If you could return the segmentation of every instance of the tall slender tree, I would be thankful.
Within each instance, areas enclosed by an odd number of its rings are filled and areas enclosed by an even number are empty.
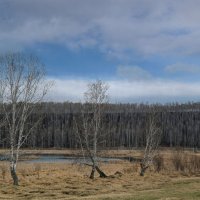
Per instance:
[[[145,146],[144,155],[142,160],[140,164],[141,168],[140,175],[143,176],[145,172],[153,162],[155,156],[157,152],[160,142],[161,134],[161,130],[157,123],[156,115],[155,111],[151,111],[153,112],[149,113],[149,116],[147,120],[146,133],[145,142]]]
[[[85,97],[85,102],[82,114],[81,120],[77,123],[79,139],[82,148],[85,148],[86,152],[90,159],[92,164],[92,170],[90,176],[91,179],[94,179],[94,176],[96,169],[100,176],[101,177],[106,177],[106,175],[99,167],[97,153],[98,147],[98,143],[102,141],[102,123],[104,107],[108,102],[108,97],[107,93],[108,89],[108,85],[104,82],[100,80],[96,80],[98,81],[88,84],[88,88],[84,95]]]
[[[18,185],[17,166],[18,161],[19,157],[19,151],[21,147],[24,143],[31,132],[36,126],[39,120],[32,124],[28,124],[28,119],[35,109],[37,104],[41,102],[46,94],[50,85],[49,82],[45,82],[45,77],[44,66],[36,56],[20,53],[8,53],[0,56],[0,66],[2,73],[1,79],[2,87],[2,94],[3,108],[9,132],[10,156],[10,170],[14,185]]]

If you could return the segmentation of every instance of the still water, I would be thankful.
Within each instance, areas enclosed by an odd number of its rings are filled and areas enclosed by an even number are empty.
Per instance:
[[[91,162],[90,158],[76,157],[71,157],[60,155],[38,155],[37,158],[20,161],[20,162],[33,163],[66,163],[89,163]],[[103,158],[98,158],[98,162],[99,161],[106,163],[111,162],[123,160],[119,158],[107,158],[101,157]],[[0,161],[10,160],[9,159],[9,157],[1,156],[0,157]]]

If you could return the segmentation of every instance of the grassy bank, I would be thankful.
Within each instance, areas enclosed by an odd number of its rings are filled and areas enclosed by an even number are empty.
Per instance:
[[[171,200],[180,199],[200,199],[200,173],[193,174],[186,172],[181,172],[173,170],[173,168],[167,165],[171,152],[170,150],[163,152],[166,161],[165,168],[160,173],[156,173],[153,168],[148,170],[144,177],[139,177],[139,163],[132,163],[125,161],[110,162],[109,164],[101,164],[101,167],[109,177],[104,179],[97,177],[93,181],[88,178],[91,170],[89,166],[75,164],[55,163],[51,164],[43,163],[38,164],[24,163],[19,163],[18,170],[20,181],[20,186],[16,187],[12,186],[12,181],[9,173],[7,170],[4,178],[0,173],[0,199],[58,199],[78,199],[101,200],[105,199],[122,200],[137,200],[148,199],[146,200],[163,199]],[[141,156],[141,151],[131,152],[127,150],[118,151],[100,152],[104,155],[111,156],[121,156],[134,155]],[[37,150],[37,153],[64,154],[63,150],[47,150],[41,151]],[[2,166],[8,167],[8,163],[2,161],[0,164]],[[71,154],[73,150],[65,150],[65,153]],[[31,155],[33,151],[29,150]]]

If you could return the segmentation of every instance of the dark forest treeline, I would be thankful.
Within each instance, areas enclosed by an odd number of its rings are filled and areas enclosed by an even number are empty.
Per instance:
[[[105,110],[103,116],[102,130],[101,131],[103,139],[99,145],[103,147],[139,147],[143,146],[145,142],[146,122],[149,114],[154,110],[157,114],[158,123],[162,131],[161,145],[164,146],[200,147],[200,103],[194,103],[180,104],[174,103],[176,104],[170,104],[164,105],[158,104],[154,105],[142,104],[109,104],[105,105]],[[29,123],[26,125],[28,129],[29,124],[41,119],[39,123],[27,140],[24,146],[29,147],[47,148],[52,147],[79,148],[74,128],[74,119],[80,115],[82,110],[82,104],[78,103],[70,103],[67,102],[63,103],[43,103],[39,105],[37,111],[29,117]],[[0,147],[7,147],[9,143],[7,139],[8,133],[7,129],[4,125],[0,130]],[[2,114],[0,118],[4,118]]]

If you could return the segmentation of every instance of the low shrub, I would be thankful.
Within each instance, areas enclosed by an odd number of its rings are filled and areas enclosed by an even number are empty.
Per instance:
[[[40,178],[41,166],[41,164],[37,163],[34,165],[34,170],[37,175],[38,179]]]
[[[159,173],[163,168],[164,170],[164,159],[162,155],[160,154],[159,154],[155,156],[153,160],[153,164],[155,169],[155,171]]]
[[[0,167],[1,171],[2,179],[5,180],[5,178],[7,171],[7,167],[5,165],[1,165]]]
[[[176,171],[184,171],[186,166],[187,160],[187,155],[185,154],[184,153],[182,150],[176,150],[172,155],[172,159],[171,157],[172,163]]]
[[[196,155],[189,155],[188,158],[187,167],[190,173],[191,172],[193,173],[200,172],[200,156]]]

